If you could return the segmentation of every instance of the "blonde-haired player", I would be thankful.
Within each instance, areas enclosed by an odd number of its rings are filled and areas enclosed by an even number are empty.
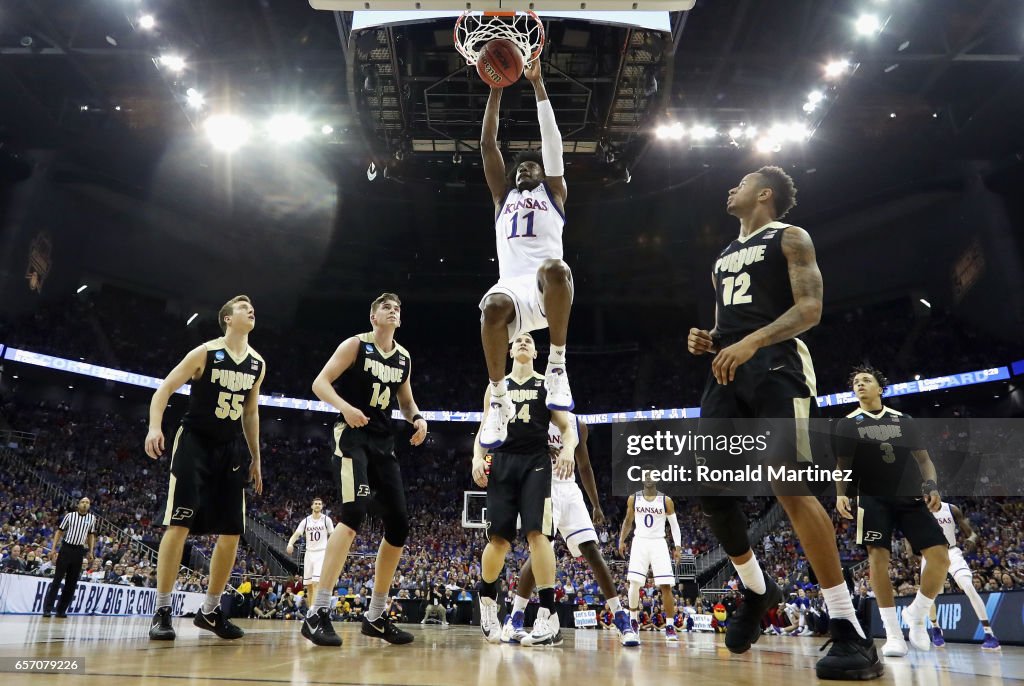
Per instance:
[[[658,491],[656,482],[645,478],[643,491],[629,497],[626,508],[626,516],[620,533],[619,552],[625,557],[626,538],[636,523],[636,529],[630,553],[628,569],[629,588],[628,593],[629,611],[633,622],[638,621],[640,589],[646,581],[649,568],[653,570],[654,579],[661,592],[666,619],[665,638],[669,641],[677,641],[678,637],[674,623],[675,609],[672,587],[675,579],[672,563],[673,558],[678,562],[681,550],[681,535],[673,501]],[[670,526],[674,546],[673,557],[670,558],[665,532],[666,518]]]
[[[288,541],[286,550],[289,555],[294,554],[294,545],[299,537],[304,536],[306,541],[303,565],[303,584],[306,590],[306,598],[310,600],[315,598],[325,555],[329,536],[333,533],[334,527],[332,520],[327,516],[322,514],[323,506],[322,498],[317,497],[312,501],[310,514],[301,521]]]

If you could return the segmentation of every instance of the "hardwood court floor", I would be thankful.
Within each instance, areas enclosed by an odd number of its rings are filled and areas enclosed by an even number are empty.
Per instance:
[[[0,674],[0,686],[19,684],[73,684],[104,686],[199,684],[245,685],[306,684],[318,686],[365,684],[396,686],[559,686],[582,686],[675,683],[696,686],[703,684],[751,684],[801,686],[816,681],[813,668],[822,640],[809,638],[763,637],[747,655],[731,656],[724,647],[722,637],[709,634],[682,635],[678,644],[667,644],[659,634],[643,633],[640,648],[623,649],[610,631],[563,631],[566,641],[561,648],[527,648],[485,643],[477,627],[404,626],[414,633],[417,641],[407,646],[391,646],[360,635],[358,624],[335,624],[346,643],[339,649],[314,647],[299,635],[299,622],[240,620],[248,635],[230,643],[193,627],[190,619],[176,619],[177,641],[162,643],[147,640],[149,618],[76,617],[45,620],[38,616],[0,616],[0,659],[14,656],[53,659],[77,657],[86,659],[86,675]],[[949,644],[943,649],[888,661],[884,678],[871,683],[922,686],[1024,684],[1024,648],[1004,647],[1001,653],[983,653],[977,645]]]

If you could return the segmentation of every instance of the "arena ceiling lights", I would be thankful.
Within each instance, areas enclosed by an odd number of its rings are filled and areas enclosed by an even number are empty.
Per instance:
[[[308,0],[312,9],[331,11],[352,11],[369,10],[392,11],[516,11],[525,9],[522,2],[511,0],[483,0],[476,2],[471,0],[464,3],[457,3],[450,0]],[[693,9],[697,0],[530,0],[529,9],[539,12],[550,11],[674,11],[687,11]]]

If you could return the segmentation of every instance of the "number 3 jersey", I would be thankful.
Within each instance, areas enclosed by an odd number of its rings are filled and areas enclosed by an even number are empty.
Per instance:
[[[241,419],[246,397],[264,372],[265,363],[262,357],[250,347],[241,358],[236,359],[227,349],[223,337],[205,343],[206,355],[204,369],[200,378],[191,382],[189,406],[181,421],[183,426],[216,443],[228,443],[237,437],[241,428]]]
[[[781,245],[784,229],[791,225],[779,222],[771,222],[746,237],[733,240],[719,255],[713,269],[717,298],[716,333],[725,338],[741,337],[773,322],[794,304],[787,260],[782,251]]]
[[[859,494],[878,496],[919,496],[922,477],[911,452],[925,449],[924,442],[912,417],[884,406],[880,412],[875,413],[859,408],[837,422],[836,431],[835,452],[837,457],[852,458],[853,480]]]
[[[541,264],[548,259],[563,259],[562,237],[565,218],[547,184],[542,182],[533,189],[522,191],[510,189],[495,219],[495,229],[500,278],[504,279],[528,274],[535,275]]]
[[[390,436],[393,432],[390,410],[397,405],[398,390],[408,378],[411,371],[411,358],[408,351],[396,342],[390,352],[381,351],[376,345],[373,332],[358,335],[359,351],[353,365],[345,370],[337,382],[336,390],[345,401],[362,411],[369,419],[369,423],[361,429],[373,435]],[[344,417],[339,415],[338,422],[345,426]]]

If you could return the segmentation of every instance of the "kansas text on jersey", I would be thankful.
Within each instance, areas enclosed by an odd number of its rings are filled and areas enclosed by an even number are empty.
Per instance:
[[[642,491],[636,493],[634,497],[634,520],[636,529],[635,536],[640,538],[651,539],[665,539],[665,526],[667,519],[667,506],[664,494],[658,493],[652,502],[647,500]]]
[[[509,423],[507,438],[498,451],[503,453],[528,454],[546,453],[548,444],[548,428],[550,421],[550,411],[546,406],[546,394],[543,375],[535,373],[521,383],[517,383],[510,375],[506,377],[508,392],[515,409],[515,415]]]
[[[561,259],[563,255],[562,236],[565,218],[546,183],[542,183],[532,189],[524,191],[514,189],[509,191],[495,218],[495,232],[500,278],[508,278],[527,274],[534,275],[546,259]]]
[[[206,353],[205,365],[201,377],[192,381],[188,409],[182,420],[182,425],[216,442],[227,442],[237,437],[241,427],[240,423],[246,398],[263,373],[265,366],[263,358],[250,347],[241,358],[235,358],[227,348],[222,337],[205,343]]]
[[[375,344],[373,332],[358,335],[359,349],[355,363],[343,373],[337,382],[338,393],[347,402],[362,411],[369,419],[369,423],[362,429],[375,434],[383,435],[392,433],[391,411],[397,401],[397,389],[405,382],[411,371],[411,358],[407,350],[396,342],[390,352],[381,351]],[[343,417],[339,416],[338,421],[341,426],[345,426]]]
[[[747,236],[735,239],[720,253],[713,270],[717,299],[716,332],[723,337],[733,337],[747,334],[773,322],[794,304],[787,260],[782,251],[781,244],[785,229],[790,225],[779,222],[771,222]]]

